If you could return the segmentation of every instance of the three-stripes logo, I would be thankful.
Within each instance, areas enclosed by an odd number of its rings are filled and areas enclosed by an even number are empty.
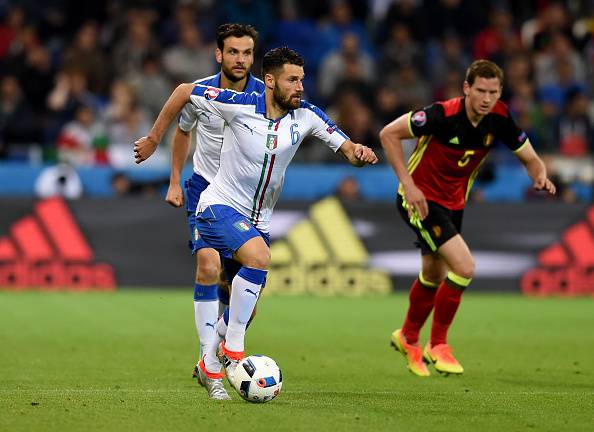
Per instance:
[[[565,295],[570,296],[594,294],[594,206],[587,211],[585,220],[579,222],[566,229],[562,235],[561,241],[550,246],[539,253],[538,258],[538,267],[529,270],[522,276],[521,287],[524,294],[529,295]]]
[[[69,289],[74,290],[113,290],[116,286],[114,271],[110,265],[102,263],[95,263],[94,254],[76,221],[63,199],[59,198],[51,198],[37,203],[33,214],[25,216],[13,223],[6,236],[0,238],[0,288],[19,289],[37,288],[49,290]]]

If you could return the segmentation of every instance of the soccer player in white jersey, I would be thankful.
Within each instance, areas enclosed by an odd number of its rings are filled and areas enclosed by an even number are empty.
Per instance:
[[[353,143],[320,109],[302,100],[304,71],[302,57],[291,49],[284,47],[271,50],[264,56],[262,69],[266,88],[264,94],[249,94],[192,84],[183,84],[177,87],[164,106],[148,136],[140,138],[134,145],[136,163],[140,163],[152,154],[169,125],[184,105],[190,101],[197,107],[225,119],[224,139],[219,171],[211,183],[202,194],[197,208],[196,225],[203,241],[225,257],[232,257],[243,265],[232,281],[230,308],[217,323],[217,332],[223,340],[220,349],[229,382],[239,391],[234,375],[235,368],[244,355],[244,342],[246,326],[258,299],[270,262],[269,239],[269,223],[273,208],[279,196],[287,167],[304,138],[313,135],[325,142],[331,149],[342,154],[351,165],[358,166],[377,163],[377,157],[371,149],[360,144]],[[217,357],[217,344],[209,345],[199,365],[201,373],[211,381],[222,381],[221,363]]]
[[[175,207],[184,206],[184,194],[180,183],[181,173],[188,155],[191,136],[194,129],[195,147],[193,158],[193,175],[184,182],[186,199],[185,204],[190,235],[190,248],[196,256],[196,272],[194,290],[195,323],[200,342],[200,359],[204,351],[204,347],[216,338],[215,327],[217,319],[229,302],[229,288],[220,283],[221,260],[217,251],[204,245],[197,232],[195,221],[196,207],[202,192],[212,181],[219,169],[219,160],[223,139],[223,120],[219,117],[211,114],[188,103],[182,110],[173,139],[170,182],[165,201]],[[264,93],[264,83],[249,73],[254,61],[254,49],[257,38],[257,31],[250,25],[232,23],[219,26],[217,30],[217,39],[216,60],[221,66],[220,72],[215,75],[194,81],[197,84],[248,92]],[[230,260],[226,260],[225,267],[231,279],[240,266]],[[194,369],[193,376],[200,380],[197,365]]]

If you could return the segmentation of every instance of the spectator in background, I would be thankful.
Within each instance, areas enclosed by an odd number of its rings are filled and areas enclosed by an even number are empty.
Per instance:
[[[438,41],[433,41],[429,42],[426,50],[426,69],[431,82],[434,87],[435,99],[440,100],[444,100],[449,98],[443,96],[446,87],[449,83],[454,81],[449,81],[450,74],[456,74],[457,77],[455,81],[458,91],[460,87],[459,83],[464,75],[467,66],[470,62],[470,56],[465,51],[463,47],[463,43],[458,35],[452,32],[448,32]]]
[[[138,97],[138,101],[142,108],[145,109],[152,118],[156,118],[162,106],[171,93],[171,83],[163,71],[160,58],[150,55],[143,60],[142,71],[129,79],[128,81]]]
[[[108,145],[107,154],[109,162],[115,169],[123,169],[135,166],[131,151],[132,145],[139,133],[146,134],[150,128],[150,122],[149,117],[146,112],[142,110],[138,103],[138,99],[131,85],[122,80],[117,80],[112,84],[109,103],[105,111],[104,120]]]
[[[40,130],[38,124],[38,120],[34,112],[23,97],[23,93],[19,83],[17,77],[12,75],[6,75],[0,79],[0,159],[11,158],[23,159],[27,160],[29,151],[29,144],[40,142]]]
[[[53,145],[53,144],[64,124],[74,119],[74,115],[77,108],[82,105],[89,106],[98,111],[100,104],[97,96],[90,92],[87,86],[87,78],[81,70],[75,69],[74,70],[62,71],[56,75],[54,86],[48,96],[47,103],[49,110],[49,118],[45,133],[46,135],[45,140],[48,145]]]
[[[26,14],[24,8],[19,5],[12,5],[9,9],[3,22],[0,26],[0,59],[1,59],[8,55],[12,45],[16,37],[22,30],[26,22]]]
[[[330,98],[336,91],[340,84],[340,91],[344,90],[343,86],[346,81],[354,85],[370,86],[374,79],[374,63],[372,58],[368,55],[360,50],[358,37],[353,33],[344,33],[340,50],[334,51],[328,54],[322,61],[318,75],[318,86],[321,96],[326,99]]]
[[[489,15],[489,25],[478,33],[473,41],[473,57],[479,59],[489,59],[497,62],[504,63],[505,57],[505,49],[510,40],[515,39],[519,41],[519,36],[513,27],[513,18],[509,11],[499,7],[493,9]]]
[[[361,21],[353,17],[351,6],[346,0],[331,0],[330,5],[329,20],[323,22],[320,28],[320,39],[318,42],[323,56],[331,51],[337,50],[342,44],[343,37],[347,32],[357,36],[361,50],[371,55],[375,53],[367,33]]]
[[[183,24],[180,30],[180,43],[169,48],[164,52],[163,61],[165,70],[173,81],[177,83],[188,82],[193,82],[196,76],[206,76],[213,75],[216,71],[216,64],[212,58],[212,53],[214,46],[206,44],[203,41],[199,30],[194,23]]]
[[[341,201],[346,202],[360,202],[362,199],[359,183],[356,178],[351,176],[347,176],[341,180],[337,187],[335,194]]]
[[[410,30],[412,34],[412,38],[417,42],[425,42],[426,38],[426,30],[427,18],[423,13],[422,6],[423,0],[405,0],[389,1],[388,9],[383,20],[378,25],[377,40],[380,45],[384,45],[389,36],[389,31],[396,24],[405,24]]]
[[[141,72],[142,67],[142,60],[148,56],[160,56],[160,47],[151,34],[150,24],[146,15],[137,15],[130,14],[128,20],[127,29],[124,38],[117,43],[113,51],[112,58],[116,76],[120,77],[124,77]]]
[[[430,96],[429,84],[425,81],[414,67],[413,65],[403,65],[399,71],[395,74],[389,74],[386,78],[388,85],[397,90],[400,99],[404,105],[410,108],[419,108],[428,103]]]
[[[556,94],[559,105],[564,105],[564,100],[561,94],[574,84],[580,84],[584,82],[585,74],[585,65],[580,55],[572,46],[568,38],[562,34],[558,33],[552,37],[551,42],[543,52],[538,54],[535,58],[535,79],[539,88],[545,89],[547,91],[560,91],[556,88],[561,88],[560,93]]]
[[[408,111],[408,107],[403,104],[399,98],[398,92],[392,87],[385,85],[381,85],[377,90],[375,94],[375,105],[377,122],[381,125],[386,124]]]
[[[412,39],[409,27],[404,23],[396,23],[391,28],[389,34],[389,38],[382,50],[379,62],[379,69],[389,71],[397,70],[406,65],[414,65],[418,70],[422,65],[422,52],[418,44]]]
[[[594,131],[588,114],[589,102],[585,94],[581,89],[576,87],[570,90],[566,97],[566,108],[563,113],[559,118],[557,134],[557,141],[559,144],[559,153],[564,156],[582,158],[593,152],[594,148]]]
[[[74,37],[74,41],[69,47],[65,49],[62,58],[62,67],[68,70],[78,68],[87,76],[89,90],[97,94],[101,94],[106,90],[106,86],[110,75],[110,66],[98,42],[98,28],[96,23],[92,21],[87,21],[81,25]]]
[[[66,124],[62,129],[57,139],[58,160],[64,162],[77,166],[82,165],[91,165],[96,162],[95,153],[93,146],[94,137],[97,133],[97,128],[93,108],[87,105],[81,105],[75,110],[74,119]]]

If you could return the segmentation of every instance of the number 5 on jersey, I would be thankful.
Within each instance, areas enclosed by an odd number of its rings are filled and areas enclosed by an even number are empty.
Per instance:
[[[459,167],[463,167],[467,165],[469,162],[472,156],[475,152],[475,150],[467,150],[461,158],[459,159],[458,164]]]

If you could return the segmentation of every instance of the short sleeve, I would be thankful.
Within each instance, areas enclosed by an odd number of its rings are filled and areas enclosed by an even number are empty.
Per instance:
[[[303,102],[301,106],[309,110],[313,135],[323,141],[335,152],[341,147],[343,143],[349,139],[347,135],[339,129],[336,125],[321,109],[314,105]]]
[[[437,132],[445,123],[445,116],[443,107],[440,103],[436,103],[416,111],[410,111],[408,119],[409,129],[413,136],[418,137],[420,136],[431,135]]]
[[[196,126],[197,122],[197,117],[198,112],[194,105],[189,103],[184,106],[181,112],[178,121],[178,125],[181,130],[185,132],[190,132]]]
[[[517,125],[509,112],[508,111],[508,116],[503,119],[503,127],[499,128],[498,138],[511,150],[515,152],[521,149],[528,140],[527,134],[521,129]]]
[[[190,97],[190,101],[198,111],[204,111],[218,116],[230,123],[242,106],[251,97],[249,94],[237,92],[231,90],[201,85],[196,85],[194,88]]]

